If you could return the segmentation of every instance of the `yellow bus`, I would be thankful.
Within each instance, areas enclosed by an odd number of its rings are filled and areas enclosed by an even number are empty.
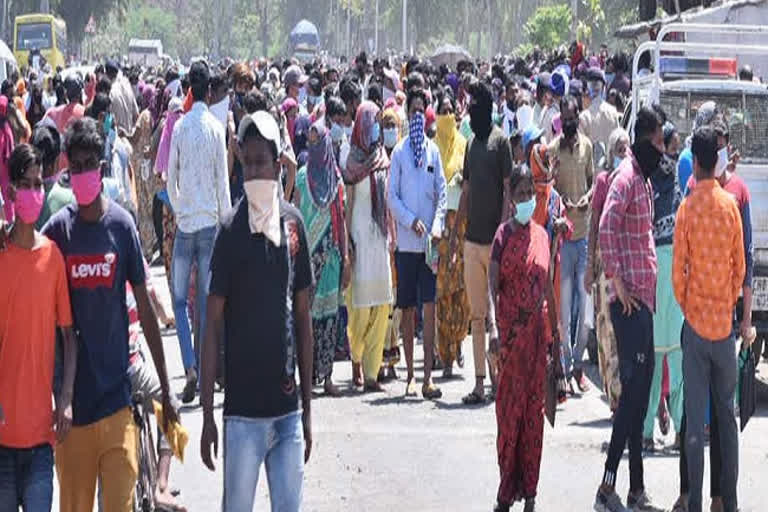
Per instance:
[[[55,70],[57,66],[66,67],[67,44],[66,39],[66,24],[62,19],[49,14],[29,14],[16,17],[14,25],[14,41],[13,45],[14,55],[20,68],[39,65],[34,58],[33,62],[29,62],[30,51],[37,50],[44,59]]]

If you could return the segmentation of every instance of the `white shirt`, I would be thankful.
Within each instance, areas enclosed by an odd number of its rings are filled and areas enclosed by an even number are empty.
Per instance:
[[[221,124],[208,110],[204,102],[195,102],[192,108],[174,127],[169,154],[167,190],[170,202],[176,216],[178,229],[185,233],[193,233],[205,228],[216,226],[226,211],[231,208],[226,146],[224,129]]]

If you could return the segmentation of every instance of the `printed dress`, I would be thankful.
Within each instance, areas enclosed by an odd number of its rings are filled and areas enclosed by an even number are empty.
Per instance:
[[[496,404],[496,412],[498,429],[497,446],[500,480],[497,499],[499,504],[511,505],[517,500],[535,497],[539,476],[542,451],[546,366],[551,340],[546,294],[550,256],[549,238],[545,230],[534,222],[516,228],[510,223],[504,223],[497,231],[491,253],[492,261],[499,265],[498,294],[496,317],[499,324],[500,345],[499,380]]]
[[[300,193],[299,207],[305,223],[312,264],[316,281],[311,300],[311,312],[314,340],[314,357],[313,378],[316,383],[320,383],[331,375],[339,335],[340,317],[339,308],[341,304],[340,295],[342,268],[342,258],[340,245],[335,233],[332,210],[342,207],[342,189],[340,184],[337,196],[325,208],[321,208],[315,201],[310,193],[306,167],[297,172],[296,189]]]

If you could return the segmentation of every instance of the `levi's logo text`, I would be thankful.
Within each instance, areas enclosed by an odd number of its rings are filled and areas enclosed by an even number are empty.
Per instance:
[[[94,289],[100,287],[112,288],[117,267],[117,255],[111,252],[110,253],[93,255],[71,255],[66,258],[70,285],[74,288],[87,288]]]

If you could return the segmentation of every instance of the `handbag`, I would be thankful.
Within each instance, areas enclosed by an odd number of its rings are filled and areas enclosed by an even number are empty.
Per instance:
[[[754,414],[756,409],[756,392],[755,375],[756,371],[755,360],[751,346],[746,349],[741,351],[739,355],[739,371],[738,394],[738,399],[740,422],[740,431],[744,430],[748,422]]]

